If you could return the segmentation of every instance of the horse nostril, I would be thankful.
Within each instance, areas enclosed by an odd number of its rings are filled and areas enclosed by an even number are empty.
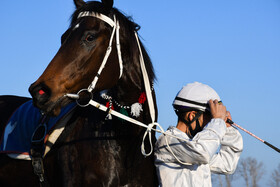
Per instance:
[[[49,88],[44,84],[43,83],[37,84],[34,83],[29,87],[29,91],[33,99],[34,105],[36,106],[40,106],[44,104],[48,101],[51,94],[51,92]]]
[[[41,89],[41,91],[40,89],[38,93],[41,95],[45,94],[45,91]]]

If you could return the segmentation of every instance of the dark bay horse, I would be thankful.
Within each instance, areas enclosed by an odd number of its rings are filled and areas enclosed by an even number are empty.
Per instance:
[[[45,114],[51,116],[57,116],[60,112],[62,107],[74,102],[73,98],[65,96],[70,93],[77,93],[83,89],[90,90],[93,99],[105,105],[109,102],[109,106],[145,124],[150,124],[152,120],[148,103],[143,95],[146,91],[140,64],[139,57],[142,52],[146,69],[149,77],[148,82],[152,85],[155,78],[152,64],[148,55],[141,42],[137,44],[135,33],[140,27],[113,7],[113,1],[91,2],[85,2],[81,0],[74,0],[77,10],[73,13],[70,27],[61,37],[61,47],[41,76],[30,86],[29,90],[33,100],[33,104]],[[142,155],[140,148],[145,128],[140,127],[116,117],[109,118],[107,113],[90,105],[85,107],[76,107],[70,119],[66,122],[65,129],[50,150],[43,159],[46,179],[50,186],[123,186],[132,187],[143,186],[147,187],[158,185],[153,159],[153,155],[146,157]],[[0,154],[0,186],[40,186],[38,177],[33,172],[31,161],[12,159],[4,154]],[[5,125],[14,110],[29,99],[15,96],[0,96],[0,129],[2,134]],[[99,71],[108,50],[109,43],[112,43],[111,53],[107,57],[106,63],[101,73]],[[136,116],[130,110],[135,103],[140,103],[142,107]],[[155,110],[157,116],[154,90],[151,87]],[[152,132],[152,145],[157,140]],[[145,147],[149,150],[149,142],[145,140]],[[119,32],[119,40],[115,37],[114,32]],[[98,79],[91,88],[93,79]],[[106,93],[105,97],[101,97],[101,93]],[[115,29],[110,24],[116,25]]]

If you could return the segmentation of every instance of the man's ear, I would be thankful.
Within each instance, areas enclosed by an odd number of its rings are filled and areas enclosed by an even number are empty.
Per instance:
[[[188,113],[187,111],[186,117],[188,121],[192,121],[196,115],[197,112],[195,111],[189,111]]]

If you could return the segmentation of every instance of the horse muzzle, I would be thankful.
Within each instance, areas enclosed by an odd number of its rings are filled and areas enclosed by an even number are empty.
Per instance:
[[[46,103],[50,100],[51,94],[52,93],[50,89],[43,83],[37,84],[36,82],[30,85],[32,86],[29,87],[29,91],[32,97],[34,106],[35,106],[40,109],[45,109],[46,105]]]

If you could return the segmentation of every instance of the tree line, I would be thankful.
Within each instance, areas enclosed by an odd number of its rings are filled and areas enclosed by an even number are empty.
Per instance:
[[[223,175],[213,174],[212,177],[212,181],[213,187],[233,187],[231,183],[235,180],[239,180],[241,179],[244,184],[244,186],[249,187],[260,187],[259,183],[265,173],[265,168],[262,162],[258,162],[255,158],[249,157],[241,159],[240,160],[236,170],[234,174],[230,175]],[[270,178],[267,184],[267,186],[274,187],[280,187],[280,163],[270,174]]]

